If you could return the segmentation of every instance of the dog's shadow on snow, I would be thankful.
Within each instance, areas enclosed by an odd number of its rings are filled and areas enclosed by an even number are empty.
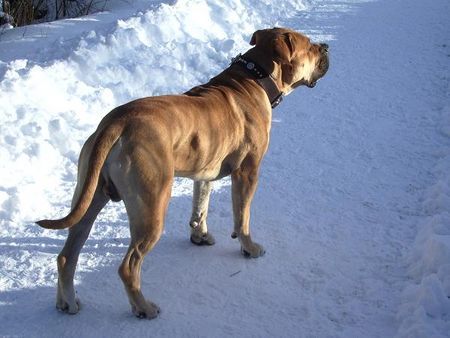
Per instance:
[[[7,324],[0,328],[0,336],[55,336],[67,335],[73,325],[73,332],[96,332],[101,325],[107,326],[115,322],[116,335],[126,334],[128,324],[136,325],[136,321],[131,312],[123,286],[117,273],[117,269],[128,247],[129,238],[118,238],[88,239],[82,250],[78,264],[75,281],[77,294],[81,302],[81,310],[78,315],[71,316],[58,312],[55,307],[57,275],[56,270],[56,257],[64,245],[65,239],[43,237],[0,237],[0,250],[12,261],[3,263],[5,270],[0,272],[8,275],[9,284],[1,287],[14,290],[0,292],[0,321]],[[191,209],[191,196],[183,196],[172,198],[166,220],[165,232],[157,246],[147,255],[142,268],[142,288],[145,295],[160,305],[163,310],[161,318],[165,317],[165,312],[177,314],[178,308],[192,302],[191,297],[197,297],[196,301],[200,304],[204,302],[201,298],[207,288],[214,288],[211,278],[211,274],[219,279],[232,277],[245,267],[246,261],[240,254],[238,242],[230,239],[232,228],[231,199],[228,191],[221,191],[213,194],[210,208],[209,227],[218,242],[212,247],[196,247],[189,242],[189,220]],[[49,281],[49,270],[53,271],[53,285]],[[10,270],[21,265],[20,274]],[[119,224],[116,226],[128,226],[128,224]],[[47,264],[54,264],[50,270]],[[49,285],[42,287],[43,281]]]

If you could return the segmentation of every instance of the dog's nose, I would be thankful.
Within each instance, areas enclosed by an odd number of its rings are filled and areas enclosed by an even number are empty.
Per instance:
[[[328,44],[322,43],[320,45],[320,51],[323,53],[327,53],[329,48]]]

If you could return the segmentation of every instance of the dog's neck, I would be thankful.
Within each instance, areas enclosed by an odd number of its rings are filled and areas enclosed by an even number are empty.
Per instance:
[[[231,64],[232,65],[236,64],[242,66],[245,71],[253,76],[258,84],[263,88],[266,93],[271,104],[272,108],[274,108],[280,104],[283,98],[284,94],[279,88],[272,74],[270,74],[264,70],[265,69],[248,57],[240,54],[233,58]]]

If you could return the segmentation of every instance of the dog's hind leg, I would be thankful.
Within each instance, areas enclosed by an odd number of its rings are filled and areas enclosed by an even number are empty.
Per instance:
[[[163,164],[162,162],[171,163],[160,158],[153,163],[158,162],[151,170],[143,171],[151,159],[145,156],[132,156],[130,169],[123,181],[128,187],[128,192],[123,195],[123,200],[125,204],[129,218],[131,239],[129,248],[119,268],[119,274],[124,284],[133,313],[138,317],[151,319],[157,317],[160,311],[158,306],[152,302],[145,299],[141,291],[141,268],[144,257],[154,246],[162,234],[167,206],[170,198],[173,179],[173,166]]]
[[[194,181],[193,202],[192,214],[190,219],[191,235],[190,239],[193,244],[200,245],[211,245],[215,244],[215,240],[213,236],[208,232],[206,220],[207,218],[210,194],[211,193],[212,183],[207,181]]]
[[[63,249],[59,255],[57,260],[58,270],[58,283],[56,307],[60,310],[71,314],[76,314],[79,310],[79,301],[76,299],[73,280],[80,251],[87,239],[93,224],[98,214],[109,200],[107,196],[103,194],[100,188],[98,187],[91,204],[81,221],[69,229],[69,234]],[[77,198],[77,193],[75,193],[74,200]]]

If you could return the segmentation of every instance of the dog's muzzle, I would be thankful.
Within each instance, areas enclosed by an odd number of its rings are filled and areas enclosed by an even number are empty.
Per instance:
[[[316,69],[314,79],[307,83],[306,84],[307,87],[312,88],[316,85],[318,80],[322,78],[325,75],[329,68],[329,48],[328,44],[322,43],[321,42],[319,50],[321,55],[321,56],[316,67]]]

